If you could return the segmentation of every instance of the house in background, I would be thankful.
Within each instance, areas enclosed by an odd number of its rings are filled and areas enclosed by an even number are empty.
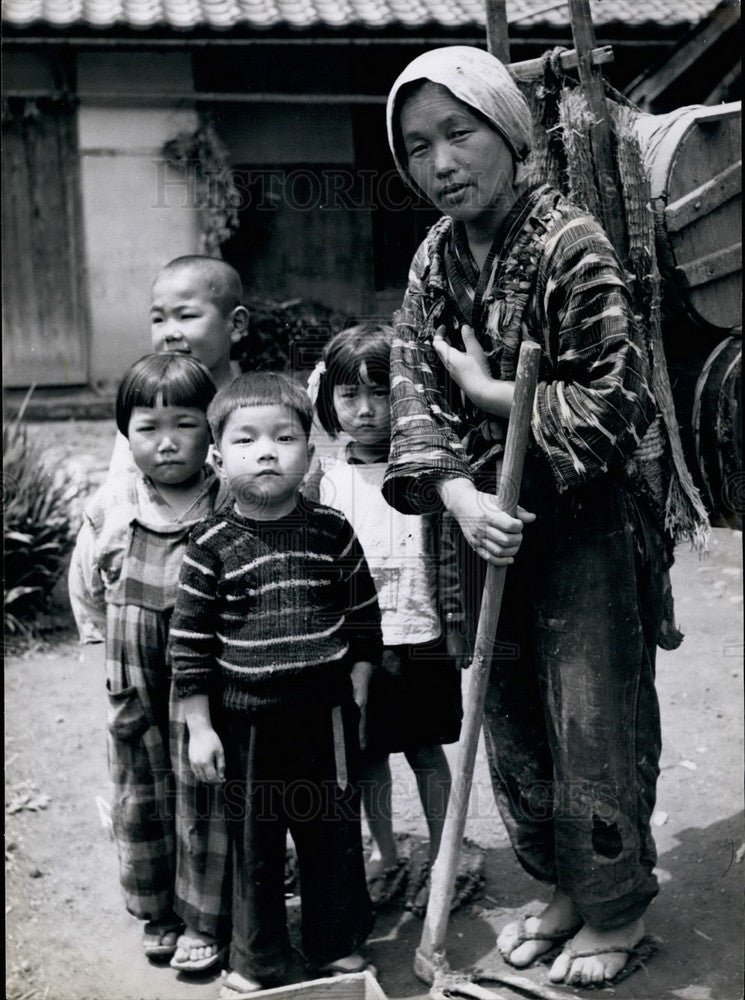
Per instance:
[[[240,226],[221,248],[252,294],[282,299],[306,298],[354,316],[387,315],[399,304],[411,255],[434,215],[414,200],[393,170],[384,136],[385,92],[407,61],[428,48],[455,43],[485,45],[484,0],[3,0],[3,190],[4,378],[8,388],[37,384],[54,394],[76,386],[106,392],[128,364],[149,349],[148,303],[151,278],[168,258],[200,251],[204,219],[187,173],[171,164],[163,148],[177,137],[196,133],[208,114],[228,158]],[[644,93],[674,96],[674,105],[731,99],[739,70],[739,41],[733,0],[601,0],[592,4],[598,44],[611,44],[616,58],[605,74],[618,90],[641,85],[655,66],[663,72],[671,55],[686,51],[679,65]],[[554,45],[572,46],[566,4],[539,0],[507,0],[512,62],[537,57]],[[219,168],[220,149],[202,145],[202,166]],[[226,197],[217,171],[212,201]],[[660,111],[652,95],[645,108]]]

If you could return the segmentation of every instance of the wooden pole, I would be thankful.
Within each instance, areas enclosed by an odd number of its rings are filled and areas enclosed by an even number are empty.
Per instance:
[[[508,64],[507,69],[516,80],[525,82],[542,78],[545,71],[545,66],[542,57]],[[593,65],[597,66],[612,62],[614,58],[613,48],[609,46],[600,46],[592,50],[591,56]],[[574,48],[560,53],[559,58],[560,67],[564,70],[575,69],[578,65],[578,57]]]
[[[445,941],[460,848],[465,829],[466,816],[506,575],[506,568],[488,565],[478,624],[456,766],[440,848],[432,871],[430,893],[420,944],[415,954],[414,971],[419,978],[430,984],[446,983],[452,979],[445,952]],[[595,37],[588,0],[570,0],[572,28],[581,82],[596,123],[592,128],[591,141],[604,225],[618,253],[625,257],[625,222],[613,163],[608,116],[602,74],[595,67]],[[513,400],[497,497],[498,507],[515,516],[541,354],[539,345],[525,341],[521,346]],[[486,0],[487,50],[506,64],[510,61],[505,0]]]
[[[595,177],[604,228],[622,261],[626,259],[627,249],[627,239],[624,209],[618,185],[618,174],[612,151],[609,111],[606,102],[602,70],[593,63],[592,53],[597,43],[591,15],[589,0],[569,0],[569,6],[574,47],[577,54],[579,79],[590,110],[595,120],[590,131]]]
[[[459,852],[463,837],[488,680],[507,567],[488,565],[472,662],[456,765],[440,848],[432,871],[430,894],[420,944],[415,956],[414,971],[421,979],[431,984],[439,974],[447,972],[444,948]],[[513,401],[505,446],[505,453],[497,497],[497,506],[514,516],[516,511],[542,349],[537,343],[524,341],[520,349]]]
[[[509,37],[506,7],[506,0],[485,0],[487,47],[488,52],[493,55],[506,65],[509,61]]]

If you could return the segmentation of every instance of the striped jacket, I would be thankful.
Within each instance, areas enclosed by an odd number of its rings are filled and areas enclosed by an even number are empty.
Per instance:
[[[206,519],[192,534],[184,560],[170,632],[169,651],[177,695],[218,694],[224,708],[236,711],[314,700],[335,704],[349,691],[349,667],[356,661],[381,662],[382,638],[376,592],[362,550],[348,522],[339,512],[300,497],[295,511],[277,520],[257,522],[232,511]]]
[[[656,415],[656,403],[649,387],[649,364],[620,263],[597,221],[545,185],[526,194],[519,207],[521,211],[492,262],[476,312],[466,316],[459,309],[452,280],[453,224],[447,216],[435,225],[415,255],[391,353],[392,446],[384,492],[390,503],[406,513],[437,509],[433,480],[457,476],[472,479],[475,470],[502,451],[478,433],[484,417],[449,379],[432,346],[432,335],[444,324],[455,347],[462,347],[459,331],[462,322],[469,322],[486,352],[494,378],[514,379],[519,344],[524,338],[538,342],[544,349],[532,420],[533,448],[539,448],[552,474],[554,488],[562,493],[614,468],[621,471]]]

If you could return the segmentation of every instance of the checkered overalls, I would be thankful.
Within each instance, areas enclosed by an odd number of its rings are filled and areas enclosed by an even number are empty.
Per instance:
[[[169,915],[174,902],[177,851],[184,853],[186,864],[178,866],[185,889],[175,894],[191,900],[196,912],[206,909],[206,921],[189,921],[212,934],[218,930],[216,916],[225,912],[222,903],[223,881],[227,876],[227,847],[219,795],[193,781],[186,754],[186,733],[178,704],[173,706],[172,746],[178,774],[175,786],[169,751],[170,669],[165,658],[168,631],[184,549],[193,523],[152,527],[136,520],[131,524],[129,545],[118,583],[109,592],[107,604],[106,680],[109,699],[108,728],[109,770],[114,787],[113,822],[120,863],[120,880],[129,912],[142,919],[158,920]],[[180,840],[176,840],[175,804],[178,793],[183,813],[193,821],[179,824]]]

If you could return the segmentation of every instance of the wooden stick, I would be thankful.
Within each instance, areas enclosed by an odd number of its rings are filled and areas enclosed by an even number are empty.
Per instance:
[[[523,82],[539,79],[544,73],[544,62],[542,58],[536,58],[508,64],[507,68],[515,79]],[[593,49],[591,53],[591,60],[594,67],[611,62],[615,59],[612,46],[600,46]],[[568,49],[560,53],[559,60],[562,70],[576,69],[579,63],[577,52],[573,49]]]
[[[596,185],[601,209],[602,222],[606,232],[622,261],[626,259],[627,239],[624,210],[618,186],[618,174],[613,157],[609,113],[606,101],[602,71],[593,65],[592,52],[596,46],[596,37],[591,15],[589,0],[569,0],[570,15],[574,45],[578,58],[579,77],[590,111],[595,119],[590,135],[594,164]]]
[[[415,957],[414,972],[430,984],[437,974],[445,969],[444,946],[459,852],[463,837],[476,753],[507,567],[490,565],[487,570],[477,630],[474,655],[469,672],[470,678],[458,751],[458,759],[446,816],[440,849],[432,871],[430,894],[420,944]],[[513,401],[506,439],[504,459],[497,496],[498,507],[515,516],[525,455],[527,446],[541,350],[537,343],[524,342],[520,349]]]
[[[506,8],[506,0],[485,0],[487,47],[488,52],[505,64],[509,63],[509,35]]]

